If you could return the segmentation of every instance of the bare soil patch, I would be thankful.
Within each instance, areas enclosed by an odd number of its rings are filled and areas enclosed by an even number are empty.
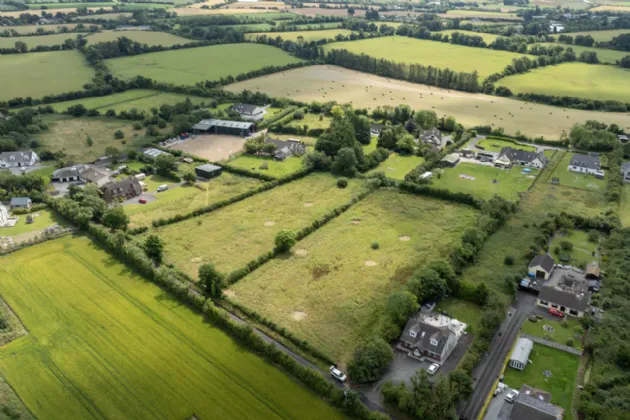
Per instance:
[[[378,263],[374,261],[366,261],[364,262],[365,266],[369,267],[373,267],[378,265]]]
[[[264,224],[265,227],[270,227],[275,225],[275,222],[273,221],[266,221]]]
[[[300,311],[296,311],[291,314],[291,316],[292,318],[297,321],[301,321],[308,317],[307,313]]]
[[[306,202],[305,204],[304,202],[304,207],[312,207],[314,204],[311,202]]]
[[[236,293],[232,290],[228,289],[227,290],[223,290],[223,293],[229,298],[234,298],[236,297]]]
[[[176,144],[170,148],[179,150],[204,158],[214,162],[226,159],[232,155],[242,150],[245,140],[243,137],[224,135],[200,135]]]
[[[409,236],[403,235],[399,237],[399,240],[402,241],[407,241],[411,240],[411,237]]]
[[[361,222],[361,220],[359,219],[354,219],[349,222],[353,225],[359,225]]]
[[[304,257],[308,255],[308,251],[305,249],[298,249],[294,251],[294,255],[298,256],[299,257]]]

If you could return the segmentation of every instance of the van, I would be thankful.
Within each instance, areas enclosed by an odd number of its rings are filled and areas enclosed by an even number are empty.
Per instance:
[[[162,184],[164,185],[160,185],[157,189],[157,192],[162,192],[168,190],[168,185],[166,184]]]

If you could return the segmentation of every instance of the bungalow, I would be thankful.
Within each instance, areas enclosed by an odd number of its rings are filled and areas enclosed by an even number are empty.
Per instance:
[[[595,154],[583,155],[585,154],[573,154],[573,155],[568,166],[568,170],[573,172],[584,173],[593,175],[598,178],[604,178],[604,172],[601,168],[601,164],[599,156]]]
[[[55,170],[52,175],[51,178],[53,182],[75,182],[80,180],[80,176],[82,172],[89,168],[89,165],[85,164],[78,164],[68,167],[66,167]]]
[[[514,165],[518,165],[531,167],[541,169],[548,163],[548,160],[542,152],[531,152],[519,149],[515,149],[510,147],[504,147],[495,161],[495,166],[508,168]]]
[[[85,170],[80,173],[79,179],[84,182],[92,183],[101,188],[108,184],[112,183],[113,179],[110,175],[109,170],[93,165],[89,165]]]
[[[623,176],[623,181],[626,182],[630,182],[630,162],[626,162],[622,164],[621,168],[621,172]]]
[[[380,135],[381,131],[384,129],[385,125],[381,124],[372,123],[371,125],[370,123],[370,131],[372,135],[376,136]]]
[[[28,197],[13,197],[10,202],[10,205],[11,209],[30,209],[32,206],[32,200]]]
[[[120,181],[111,183],[106,185],[101,188],[103,201],[109,202],[120,199],[127,199],[135,197],[142,194],[142,187],[139,180],[135,177],[131,176]]]
[[[277,160],[283,161],[291,156],[301,156],[306,153],[306,145],[302,142],[298,140],[294,139],[289,139],[285,141],[268,138],[266,139],[266,143],[274,144],[278,147],[273,157]]]
[[[522,371],[528,365],[529,357],[533,347],[533,342],[529,339],[520,336],[513,350],[508,363],[511,367]]]
[[[242,119],[250,121],[257,121],[262,120],[266,112],[264,108],[253,105],[239,103],[232,106],[231,110],[239,114]]]
[[[407,323],[400,338],[400,342],[403,349],[407,351],[410,356],[418,358],[428,358],[435,361],[440,364],[444,363],[452,351],[456,346],[460,337],[464,332],[466,325],[454,319],[441,315],[431,315],[418,313],[416,317],[410,318]]]
[[[498,415],[497,420],[562,420],[564,413],[564,409],[560,407],[550,403],[552,395],[549,393],[523,384],[519,391],[518,395],[512,404],[503,404]]]
[[[25,152],[6,152],[0,153],[0,168],[23,167],[28,167],[32,166],[40,161],[39,157],[35,152],[31,151],[27,151]]]
[[[534,257],[530,263],[528,267],[528,275],[532,278],[548,280],[555,266],[555,262],[553,258],[547,254],[541,254]]]
[[[588,289],[589,285],[585,279],[579,279],[570,274],[564,275],[553,284],[542,286],[537,299],[537,305],[547,308],[552,308],[576,317],[583,317],[588,307],[589,295]]]

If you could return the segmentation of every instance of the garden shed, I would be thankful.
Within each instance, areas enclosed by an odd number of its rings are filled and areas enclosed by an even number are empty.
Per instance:
[[[219,166],[211,164],[205,164],[195,168],[195,173],[198,177],[206,179],[211,179],[220,176],[222,172],[222,168]]]

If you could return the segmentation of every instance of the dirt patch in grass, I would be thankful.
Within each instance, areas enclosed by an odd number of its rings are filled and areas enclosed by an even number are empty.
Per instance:
[[[294,255],[300,257],[304,257],[308,255],[308,251],[305,249],[298,249],[294,251]]]
[[[240,151],[245,143],[245,139],[237,136],[221,135],[199,135],[196,137],[177,144],[170,148],[178,150],[213,161],[218,161],[223,160]]]
[[[361,222],[362,221],[358,219],[354,219],[349,222],[353,225],[359,225]]]
[[[292,318],[297,321],[301,321],[305,319],[308,316],[306,312],[298,311],[296,311],[291,314],[291,316]]]
[[[227,290],[223,290],[223,293],[229,298],[234,298],[236,297],[236,293],[232,290],[228,289]]]
[[[366,261],[364,262],[365,266],[369,267],[373,267],[378,265],[378,263],[374,261]]]
[[[411,237],[406,235],[401,235],[403,236],[399,236],[399,241],[410,241],[411,239]]]
[[[312,207],[314,204],[311,202],[306,202],[305,204],[304,202],[304,207]]]
[[[311,268],[311,272],[313,280],[317,280],[320,279],[330,273],[331,270],[329,265],[327,264],[319,264]]]
[[[264,224],[265,227],[270,227],[275,225],[275,222],[273,221],[266,221]]]

